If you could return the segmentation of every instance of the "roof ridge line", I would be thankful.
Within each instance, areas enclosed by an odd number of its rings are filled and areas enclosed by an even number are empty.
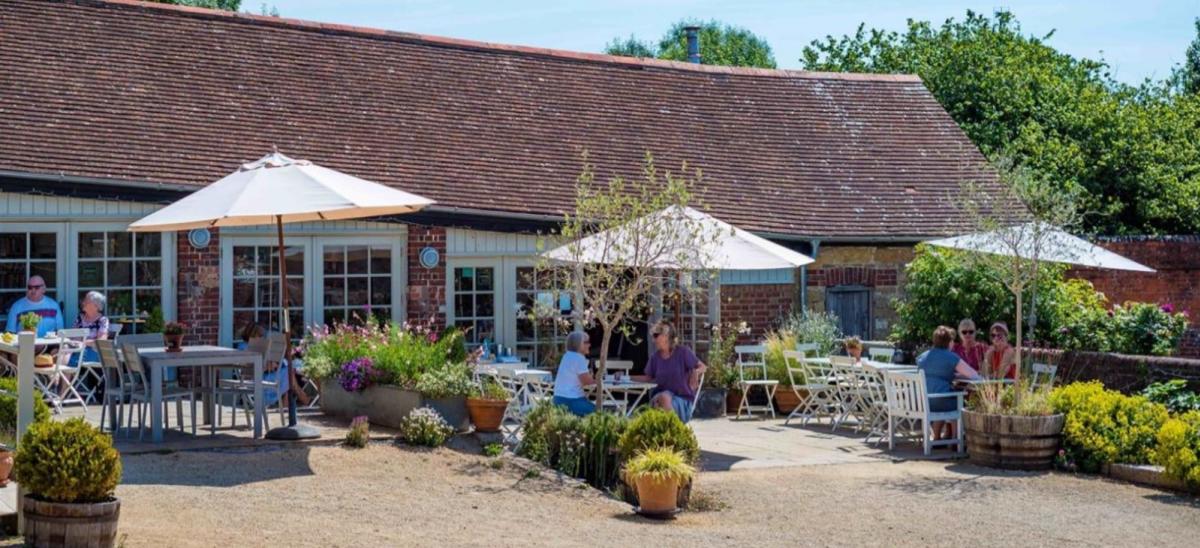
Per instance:
[[[639,67],[670,69],[719,74],[828,80],[903,82],[920,83],[920,77],[910,74],[844,73],[695,64],[689,62],[620,56],[523,45],[505,44],[382,29],[369,27],[219,10],[136,0],[66,0],[77,5],[114,6],[152,10],[180,15],[188,15],[301,30],[344,34],[363,37],[422,43],[434,46],[481,50],[503,53],[541,56],[569,60]]]

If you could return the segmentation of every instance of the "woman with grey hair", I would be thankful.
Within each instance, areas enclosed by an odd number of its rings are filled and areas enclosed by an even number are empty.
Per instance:
[[[99,362],[99,357],[94,348],[94,340],[107,340],[109,332],[109,320],[103,313],[106,303],[106,297],[98,291],[89,291],[84,297],[80,305],[81,311],[76,317],[73,327],[78,328],[85,328],[89,330],[87,341],[87,347],[83,353],[82,361]]]
[[[584,392],[584,387],[595,384],[596,380],[589,372],[587,355],[590,350],[590,341],[588,335],[582,331],[574,331],[567,336],[566,343],[566,351],[561,359],[555,379],[553,404],[565,407],[577,416],[585,416],[595,411],[595,405],[589,401]]]

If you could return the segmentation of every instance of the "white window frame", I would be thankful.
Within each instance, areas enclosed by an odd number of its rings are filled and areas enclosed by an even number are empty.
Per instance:
[[[406,314],[407,262],[406,254],[407,240],[403,233],[395,235],[313,234],[288,235],[285,231],[284,246],[303,246],[305,254],[303,278],[305,282],[303,314],[304,328],[324,319],[324,290],[323,253],[325,245],[392,245],[392,293],[391,316],[394,321],[403,322]],[[233,246],[278,246],[278,236],[271,237],[258,233],[243,233],[230,232],[221,234],[219,342],[227,347],[233,343],[234,333],[232,302],[233,267]]]
[[[515,294],[509,287],[508,279],[512,277],[508,273],[502,258],[461,258],[457,259],[448,259],[446,265],[446,287],[445,291],[446,299],[446,315],[448,328],[456,324],[455,306],[454,271],[459,268],[492,268],[494,273],[493,284],[493,321],[495,337],[494,343],[510,346],[514,338],[509,332],[508,325],[514,323],[507,319],[513,314],[505,314],[501,311],[510,310],[515,302]],[[515,287],[515,280],[511,286]]]
[[[55,298],[62,308],[65,323],[72,322],[79,309],[77,270],[78,264],[78,237],[81,232],[117,232],[127,230],[129,222],[73,222],[32,220],[27,222],[0,223],[0,233],[52,232],[56,234],[56,269]],[[173,321],[176,317],[176,238],[174,232],[163,232],[162,236],[162,249],[161,302],[165,321]]]

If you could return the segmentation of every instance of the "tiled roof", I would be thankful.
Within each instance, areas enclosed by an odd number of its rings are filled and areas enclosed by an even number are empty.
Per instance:
[[[203,186],[277,146],[281,152],[433,198],[442,206],[506,213],[557,215],[570,208],[584,149],[603,178],[616,171],[635,177],[645,152],[652,151],[660,168],[678,168],[681,162],[702,169],[706,200],[717,217],[752,231],[800,236],[862,238],[927,236],[964,227],[947,199],[966,180],[995,181],[979,152],[919,81],[913,76],[851,75],[703,66],[491,44],[310,22],[131,2],[4,0],[0,12],[0,170]]]

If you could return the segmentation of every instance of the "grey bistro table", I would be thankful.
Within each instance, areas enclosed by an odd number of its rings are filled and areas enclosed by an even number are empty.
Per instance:
[[[146,367],[150,370],[152,441],[157,444],[163,442],[162,413],[162,388],[166,368],[191,367],[211,368],[252,364],[254,373],[254,405],[253,438],[262,438],[264,408],[263,403],[263,361],[261,353],[208,345],[196,346],[184,346],[182,352],[166,352],[164,347],[153,347],[140,350],[139,354]],[[209,406],[216,404],[210,400]]]

